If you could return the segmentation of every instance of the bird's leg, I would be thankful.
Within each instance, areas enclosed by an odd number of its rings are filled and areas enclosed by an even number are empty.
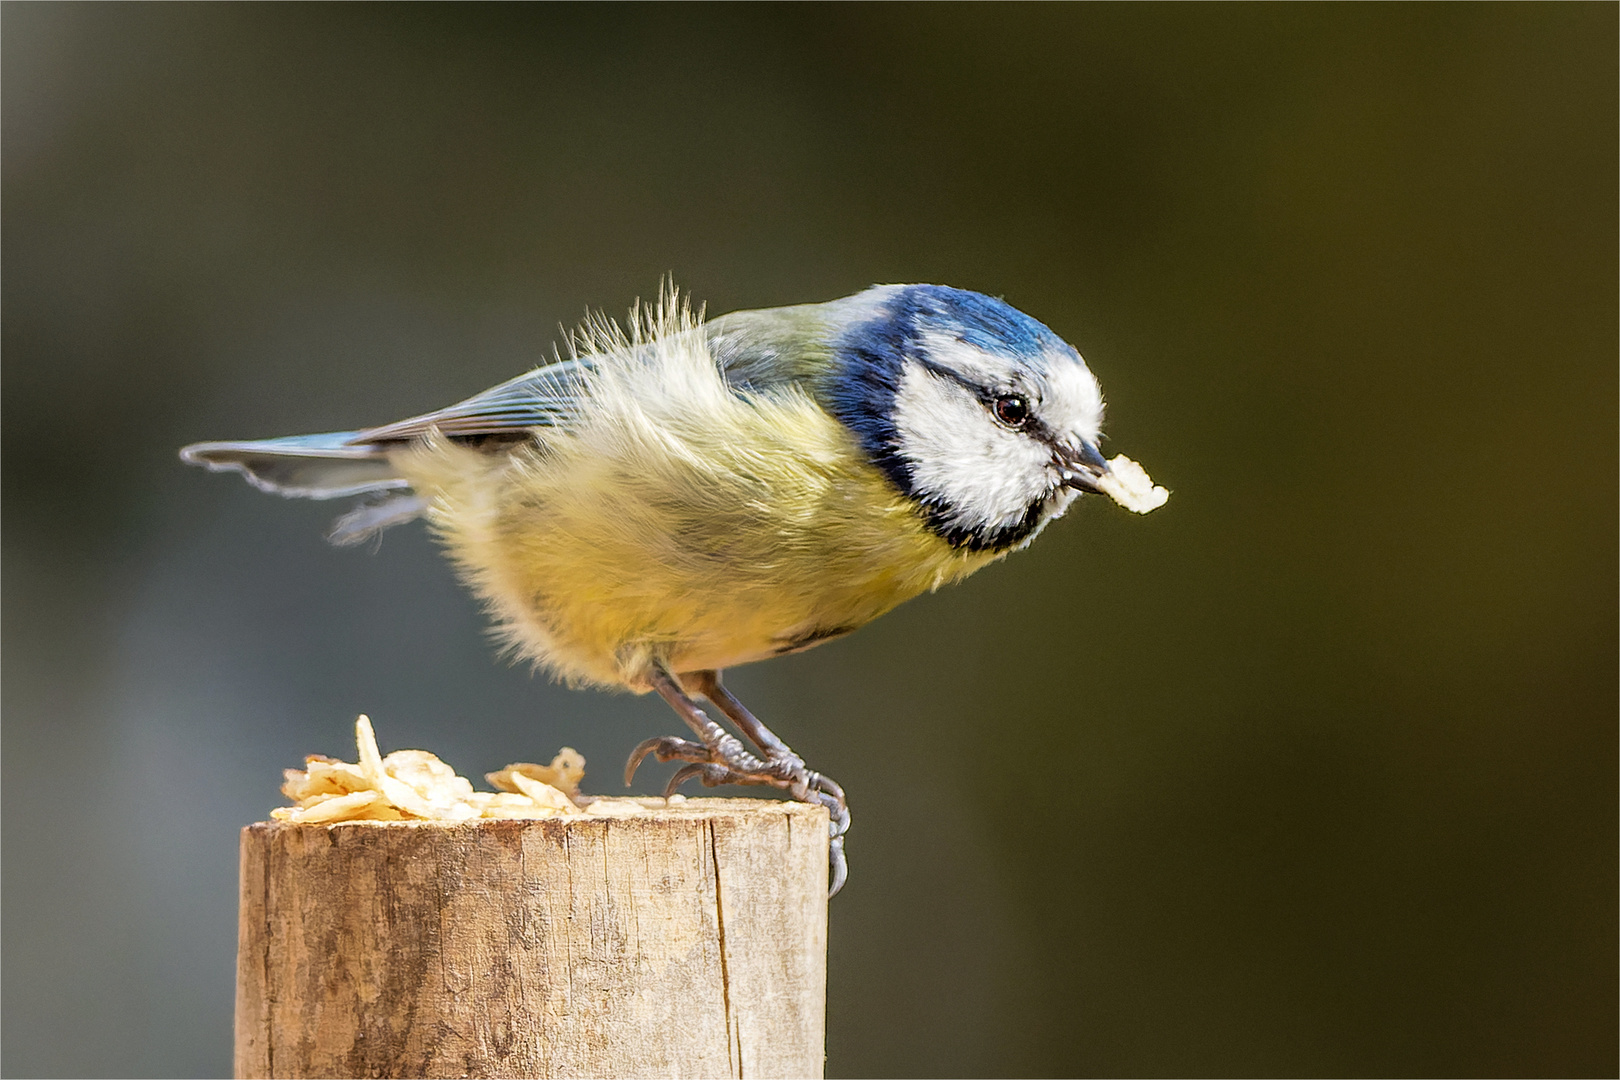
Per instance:
[[[749,752],[745,746],[705,713],[661,664],[656,664],[648,671],[648,680],[652,687],[682,718],[698,738],[699,742],[672,736],[655,737],[645,740],[636,747],[626,765],[625,780],[628,785],[640,763],[650,753],[661,761],[680,760],[690,763],[676,772],[666,787],[666,796],[673,794],[680,784],[693,776],[701,777],[708,787],[726,783],[757,784],[772,783],[767,763]]]
[[[847,864],[844,852],[844,837],[850,827],[850,816],[844,791],[835,780],[806,768],[802,758],[796,754],[742,704],[723,684],[720,671],[706,670],[691,674],[690,678],[697,690],[720,709],[765,755],[771,769],[778,778],[777,786],[784,786],[796,800],[824,805],[830,813],[830,843],[829,854],[832,879],[829,896],[837,893],[847,876]]]
[[[727,783],[765,785],[781,788],[800,801],[826,806],[831,816],[829,854],[831,878],[829,896],[838,892],[848,873],[843,847],[850,820],[843,790],[836,782],[806,768],[802,759],[745,708],[723,685],[718,672],[709,670],[686,674],[684,681],[723,712],[765,756],[761,759],[701,710],[666,667],[656,663],[648,674],[650,684],[692,728],[700,742],[669,736],[647,739],[635,749],[625,767],[627,785],[642,760],[651,753],[660,761],[680,760],[688,763],[675,773],[666,788],[666,797],[688,779],[699,778],[708,787]]]

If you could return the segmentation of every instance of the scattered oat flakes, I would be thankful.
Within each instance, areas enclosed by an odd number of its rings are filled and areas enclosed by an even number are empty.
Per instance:
[[[563,792],[572,797],[579,795],[579,786],[584,774],[585,759],[571,747],[563,747],[548,767],[530,763],[514,763],[497,772],[486,774],[487,781],[502,792],[522,792],[514,779],[518,774],[540,782]]]
[[[487,777],[499,792],[476,792],[470,782],[433,754],[423,750],[401,750],[382,757],[370,719],[362,714],[356,721],[357,765],[318,755],[307,757],[305,770],[286,769],[282,792],[296,804],[271,810],[275,820],[313,824],[346,821],[461,821],[479,818],[541,818],[569,815],[628,817],[647,810],[638,800],[591,798],[579,794],[585,761],[574,749],[564,747],[549,766],[517,762]]]

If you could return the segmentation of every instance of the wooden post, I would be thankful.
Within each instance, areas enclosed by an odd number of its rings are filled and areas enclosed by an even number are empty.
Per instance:
[[[259,823],[242,830],[235,1068],[238,1077],[820,1077],[824,1061],[827,852],[827,811],[788,801],[688,799],[638,816],[437,822]]]

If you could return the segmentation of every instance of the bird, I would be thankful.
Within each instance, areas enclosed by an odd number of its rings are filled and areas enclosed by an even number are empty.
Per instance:
[[[1077,350],[1042,323],[997,297],[938,284],[877,285],[834,301],[729,313],[711,320],[667,283],[654,303],[637,303],[624,323],[591,314],[547,363],[449,407],[368,429],[247,441],[195,443],[181,450],[184,462],[241,474],[258,489],[293,498],[361,500],[336,521],[328,537],[336,545],[355,545],[423,517],[463,579],[482,602],[505,649],[568,684],[657,693],[683,719],[691,736],[656,736],[637,745],[624,770],[627,784],[644,758],[680,762],[665,795],[685,783],[766,785],[829,811],[829,895],[847,880],[848,798],[839,783],[812,769],[724,686],[725,669],[808,649],[851,633],[906,600],[957,581],[1023,547],[1083,495],[1102,493],[1143,514],[1168,498],[1131,459],[1100,452],[1103,400],[1097,379]],[[702,698],[733,724],[741,740],[699,705]]]

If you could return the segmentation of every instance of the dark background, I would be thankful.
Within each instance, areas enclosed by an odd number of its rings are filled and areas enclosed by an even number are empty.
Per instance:
[[[1167,508],[1141,519],[1090,499],[1024,553],[824,649],[734,673],[741,697],[852,793],[851,884],[832,906],[827,1067],[832,1075],[1031,1074],[1613,1075],[1616,1071],[1617,8],[1613,5],[595,8],[7,5],[3,9],[4,1061],[6,1075],[210,1075],[230,1068],[237,830],[278,803],[279,770],[315,750],[352,757],[353,714],[370,712],[386,749],[426,745],[468,775],[575,744],[606,792],[634,742],[675,727],[658,701],[561,690],[493,658],[477,611],[417,526],[392,532],[376,555],[322,544],[332,505],[285,503],[176,462],[183,442],[350,428],[438,407],[531,366],[589,306],[620,313],[668,272],[714,311],[834,298],[879,281],[937,281],[1001,294],[1078,345],[1104,382],[1112,441],[1176,492]]]

